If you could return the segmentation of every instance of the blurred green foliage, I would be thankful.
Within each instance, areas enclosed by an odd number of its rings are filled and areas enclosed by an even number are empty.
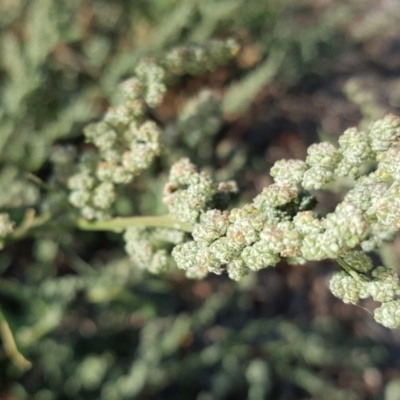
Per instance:
[[[382,330],[363,335],[372,320],[363,313],[364,324],[357,320],[342,324],[332,316],[313,318],[307,294],[299,290],[290,295],[277,271],[265,271],[257,278],[252,275],[239,284],[226,281],[224,277],[213,277],[204,282],[188,282],[179,274],[155,278],[135,269],[123,253],[121,239],[115,234],[66,232],[61,231],[9,245],[0,255],[0,307],[13,332],[20,350],[34,364],[29,371],[23,371],[11,362],[4,350],[0,349],[0,397],[8,399],[191,399],[206,400],[229,399],[360,399],[381,398],[384,388],[378,368],[398,366],[389,353],[393,343]],[[172,86],[176,97],[186,100],[201,86],[212,86],[225,93],[221,110],[216,107],[220,120],[210,129],[217,133],[224,119],[233,120],[246,112],[262,88],[274,81],[285,87],[293,87],[309,74],[322,75],[345,41],[358,45],[374,36],[382,24],[357,24],[357,19],[373,2],[293,0],[118,0],[112,1],[2,0],[0,9],[0,207],[8,211],[18,207],[40,207],[42,187],[31,180],[30,171],[48,177],[54,144],[73,143],[83,149],[82,130],[87,123],[100,117],[115,95],[117,83],[132,74],[141,56],[156,55],[176,45],[234,36],[244,47],[237,62],[209,80],[179,80]],[[251,157],[244,149],[238,150],[229,141],[200,143],[186,116],[190,114],[190,103],[180,111],[166,106],[156,115],[172,138],[177,154],[193,155],[198,163],[218,169],[216,173],[224,177],[242,170]],[[159,196],[163,175],[145,175],[134,190],[150,193],[138,204],[123,197],[117,205],[122,214],[158,212],[161,206]],[[393,399],[396,382],[392,381],[386,389],[387,399]],[[376,15],[378,23],[388,12],[380,10]],[[13,211],[17,219],[22,219],[22,211]],[[222,155],[218,165],[214,154]]]

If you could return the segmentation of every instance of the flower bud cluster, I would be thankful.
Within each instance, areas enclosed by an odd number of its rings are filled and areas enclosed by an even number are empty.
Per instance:
[[[169,265],[169,260],[165,249],[159,249],[155,250],[152,244],[150,234],[145,228],[130,227],[124,232],[125,250],[130,257],[133,263],[143,270],[147,270],[153,274],[157,274],[166,271]]]
[[[369,295],[367,287],[367,283],[361,280],[357,280],[352,276],[351,276],[344,271],[340,271],[333,274],[330,283],[330,290],[334,296],[338,297],[345,303],[355,304],[361,299],[366,299]]]
[[[308,154],[305,162],[297,160],[282,160],[277,162],[270,171],[276,182],[285,182],[300,183],[305,190],[315,190],[323,188],[337,177],[348,176],[358,180],[361,174],[361,166],[367,161],[376,161],[379,165],[373,180],[375,183],[399,179],[396,174],[400,174],[399,169],[400,151],[398,145],[400,138],[400,119],[393,115],[388,115],[382,119],[370,125],[369,132],[361,132],[354,128],[347,129],[339,139],[339,149],[330,143],[325,142],[311,145],[308,149]]]
[[[102,219],[109,216],[110,210],[116,196],[116,185],[123,184],[128,184],[143,171],[149,168],[153,161],[160,153],[160,129],[156,123],[146,118],[146,112],[148,108],[154,108],[160,105],[166,92],[166,82],[170,80],[173,75],[192,74],[208,71],[222,64],[234,56],[238,49],[236,42],[229,40],[225,41],[214,41],[206,46],[197,45],[177,48],[171,51],[158,61],[154,59],[143,59],[136,67],[135,76],[122,83],[120,90],[120,104],[109,108],[102,121],[88,125],[84,131],[87,142],[96,146],[97,152],[90,157],[92,162],[88,163],[84,154],[80,160],[76,173],[72,175],[68,182],[68,186],[71,191],[69,198],[71,204],[80,209],[82,216],[88,219]]]
[[[400,300],[392,300],[382,304],[382,305],[374,310],[374,319],[379,323],[383,325],[388,328],[394,329],[400,327]]]
[[[283,258],[291,264],[303,263],[309,260],[335,259],[349,267],[353,273],[342,272],[334,275],[330,284],[333,294],[350,304],[369,296],[383,304],[375,313],[377,319],[386,326],[394,327],[400,319],[400,311],[394,307],[398,304],[394,297],[400,294],[399,277],[393,272],[379,266],[371,273],[372,261],[362,250],[353,250],[359,245],[364,251],[373,249],[400,229],[400,128],[400,119],[390,115],[370,126],[369,132],[365,133],[353,128],[347,130],[339,140],[339,148],[329,143],[321,143],[310,146],[306,161],[282,160],[275,163],[270,172],[276,182],[265,188],[251,203],[241,208],[225,211],[211,208],[200,189],[198,200],[191,187],[202,180],[196,175],[195,183],[190,180],[196,174],[195,167],[186,160],[177,166],[171,176],[172,186],[166,186],[166,200],[174,206],[169,208],[171,213],[179,212],[179,218],[195,223],[192,233],[193,240],[176,246],[172,254],[179,268],[185,270],[188,275],[200,278],[208,272],[219,274],[226,270],[232,279],[238,280],[249,272],[276,265]],[[317,215],[312,209],[315,204],[312,196],[303,190],[314,190],[324,188],[337,177],[346,176],[353,178],[354,186],[334,211],[324,216]],[[362,175],[364,162],[375,163],[376,167],[370,174]],[[176,191],[180,201],[173,201]]]
[[[185,233],[179,230],[168,228],[152,228],[130,227],[124,232],[125,249],[134,265],[153,274],[158,274],[167,271],[171,265],[171,259],[167,256],[171,251],[172,245],[176,245],[183,242],[185,238]]]
[[[114,108],[110,108],[102,121],[87,126],[84,133],[88,142],[94,143],[98,150],[97,154],[92,152],[89,163],[85,152],[81,158],[76,173],[69,178],[68,186],[71,191],[69,198],[71,204],[80,209],[82,216],[88,219],[103,219],[107,216],[116,196],[116,185],[129,183],[144,170],[150,167],[153,160],[160,152],[160,145],[159,141],[160,131],[156,123],[150,120],[142,121],[142,112],[138,109],[143,106],[143,100],[138,100],[141,95],[133,93],[134,90],[142,91],[141,85],[133,79],[123,84],[123,89],[126,100],[123,104]]]
[[[367,225],[367,230],[360,244],[364,251],[370,251],[376,248],[385,240],[391,239],[396,231],[400,229],[400,118],[393,115],[388,115],[382,119],[370,125],[368,132],[361,132],[354,128],[347,129],[339,139],[339,149],[328,143],[313,144],[308,150],[308,155],[305,162],[294,160],[278,161],[270,171],[276,182],[286,182],[294,184],[300,184],[305,190],[314,190],[324,188],[337,177],[346,176],[354,178],[354,187],[345,196],[344,201],[358,208],[357,216],[362,218]],[[376,169],[367,175],[362,175],[363,167],[366,162],[375,163]],[[348,242],[350,248],[355,246]],[[325,244],[329,245],[328,241],[324,240]],[[354,238],[353,243],[359,240]]]
[[[230,195],[237,192],[237,186],[232,182],[222,182],[218,184],[207,174],[203,172],[201,173],[197,172],[197,168],[186,157],[175,163],[171,168],[168,182],[164,185],[163,201],[167,206],[170,213],[174,215],[179,220],[184,222],[195,223],[202,212],[214,206],[221,206]]]
[[[72,205],[80,209],[81,215],[87,219],[105,219],[109,214],[109,209],[114,201],[116,196],[113,182],[101,181],[94,176],[92,171],[96,168],[98,161],[98,154],[93,152],[85,152],[79,162],[76,173],[69,178],[68,186],[71,191],[69,195],[69,200]]]
[[[253,203],[230,211],[208,210],[201,215],[199,223],[195,225],[192,234],[194,240],[175,247],[173,254],[178,267],[186,270],[198,267],[219,274],[225,269],[233,279],[239,279],[251,270],[256,271],[269,266],[275,266],[283,257],[291,264],[303,263],[307,260],[319,260],[327,258],[335,258],[344,251],[357,245],[362,239],[366,230],[365,220],[359,209],[351,203],[341,203],[334,212],[321,219],[311,211],[300,211],[293,217],[292,212],[298,202],[299,197],[298,188],[285,182],[280,184],[274,184],[264,189],[262,193],[254,199]]]
[[[7,236],[14,231],[14,222],[12,221],[7,213],[0,213],[0,250],[4,248],[4,241]]]
[[[337,297],[341,299],[346,303],[356,304],[360,299],[364,299],[371,296],[374,301],[382,303],[380,307],[376,308],[374,312],[374,317],[376,321],[389,328],[395,328],[400,326],[400,303],[396,298],[400,293],[399,278],[395,271],[387,269],[383,266],[379,266],[371,272],[372,279],[369,281],[367,276],[361,275],[352,276],[343,271],[334,273],[330,282],[330,291]],[[355,252],[345,261],[355,270],[355,265],[361,266],[366,273],[367,268],[372,269],[372,262],[367,260],[369,257],[360,252]]]

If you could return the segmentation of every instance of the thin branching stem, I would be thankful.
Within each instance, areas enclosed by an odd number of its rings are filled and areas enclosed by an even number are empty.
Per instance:
[[[176,220],[172,215],[162,215],[160,216],[146,216],[124,217],[113,218],[109,220],[89,221],[81,218],[77,220],[76,227],[81,230],[104,231],[113,231],[120,232],[130,227],[159,227],[175,229],[191,233],[193,228],[191,224]]]
[[[18,349],[11,329],[10,328],[9,324],[0,308],[0,335],[5,352],[10,359],[19,369],[23,370],[27,370],[31,368],[32,363],[23,356]]]

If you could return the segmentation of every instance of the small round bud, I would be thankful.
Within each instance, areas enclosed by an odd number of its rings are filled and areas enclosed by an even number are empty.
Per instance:
[[[392,146],[398,142],[400,137],[400,118],[391,114],[389,114],[382,119],[375,122],[370,125],[369,137],[371,148],[374,152],[383,152],[388,150]]]
[[[332,168],[337,164],[338,158],[338,151],[335,146],[330,143],[326,142],[321,143],[313,144],[308,148],[307,153],[306,163],[311,167]]]
[[[394,300],[382,303],[382,305],[374,310],[374,319],[379,323],[388,328],[394,329],[400,326],[400,300]]]
[[[360,298],[364,298],[368,297],[368,293],[365,286],[365,283],[357,281],[354,278],[343,271],[335,272],[332,277],[330,283],[330,289],[333,295],[341,299],[345,303],[349,303],[356,304]]]
[[[240,258],[238,258],[227,264],[226,269],[230,279],[237,281],[238,281],[245,276],[248,275],[249,271],[250,271],[245,262]]]
[[[273,166],[270,171],[270,175],[274,178],[275,182],[286,182],[292,184],[296,184],[300,183],[303,179],[304,174],[307,168],[307,166],[305,162],[301,160],[278,160]]]
[[[269,266],[275,266],[280,260],[279,256],[268,250],[268,248],[264,242],[257,242],[251,246],[248,246],[244,248],[241,254],[241,257],[246,264],[251,270],[256,271],[265,268]]]
[[[279,182],[281,183],[276,183],[264,188],[261,194],[256,197],[253,201],[254,202],[254,206],[262,211],[267,207],[279,207],[291,202],[293,200],[297,198],[298,194],[298,190],[296,186],[290,183],[286,182]]]
[[[222,237],[211,244],[209,248],[210,250],[217,258],[222,264],[226,264],[234,260],[240,253],[241,247],[228,238],[226,237]]]
[[[333,176],[333,172],[325,167],[322,167],[317,165],[310,168],[304,173],[302,183],[303,188],[307,190],[317,190],[321,189],[332,180]]]
[[[349,128],[340,136],[339,141],[340,149],[340,153],[343,158],[348,165],[359,166],[361,165],[361,163],[368,159],[372,159],[374,155],[370,147],[368,136],[366,133],[358,131],[357,128]]]
[[[322,226],[321,221],[316,213],[312,211],[303,211],[299,212],[294,216],[293,221],[294,226],[297,231],[304,235],[313,233],[316,234],[322,232]]]
[[[229,224],[228,212],[223,212],[219,210],[210,210],[200,216],[200,223],[195,225],[193,229],[192,234],[193,238],[197,241],[204,240],[209,243],[217,239],[225,234]]]
[[[92,199],[92,202],[94,206],[99,208],[105,210],[109,209],[112,205],[116,197],[114,186],[111,182],[103,182],[95,188]]]
[[[376,301],[382,302],[386,302],[392,300],[395,296],[400,294],[399,278],[395,271],[387,269],[382,266],[378,267],[372,271],[372,275],[374,278],[374,280],[368,283],[368,291],[372,298]]]

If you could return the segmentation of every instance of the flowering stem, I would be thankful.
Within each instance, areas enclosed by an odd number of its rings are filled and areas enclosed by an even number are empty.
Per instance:
[[[91,221],[81,218],[67,224],[54,221],[50,213],[45,213],[36,217],[34,209],[28,209],[23,220],[20,224],[8,237],[8,241],[17,241],[33,234],[34,232],[43,231],[47,232],[63,228],[77,228],[81,230],[92,231],[109,231],[120,232],[132,226],[141,227],[160,227],[174,229],[190,233],[192,232],[193,228],[192,224],[177,220],[173,215],[149,216],[117,217],[112,219],[106,220]]]
[[[175,229],[191,233],[193,228],[191,224],[176,220],[174,216],[170,215],[163,215],[161,216],[145,216],[123,217],[119,217],[108,220],[90,221],[80,218],[76,221],[76,227],[82,230],[102,231],[122,231],[127,228],[132,226],[141,227],[161,227]]]

